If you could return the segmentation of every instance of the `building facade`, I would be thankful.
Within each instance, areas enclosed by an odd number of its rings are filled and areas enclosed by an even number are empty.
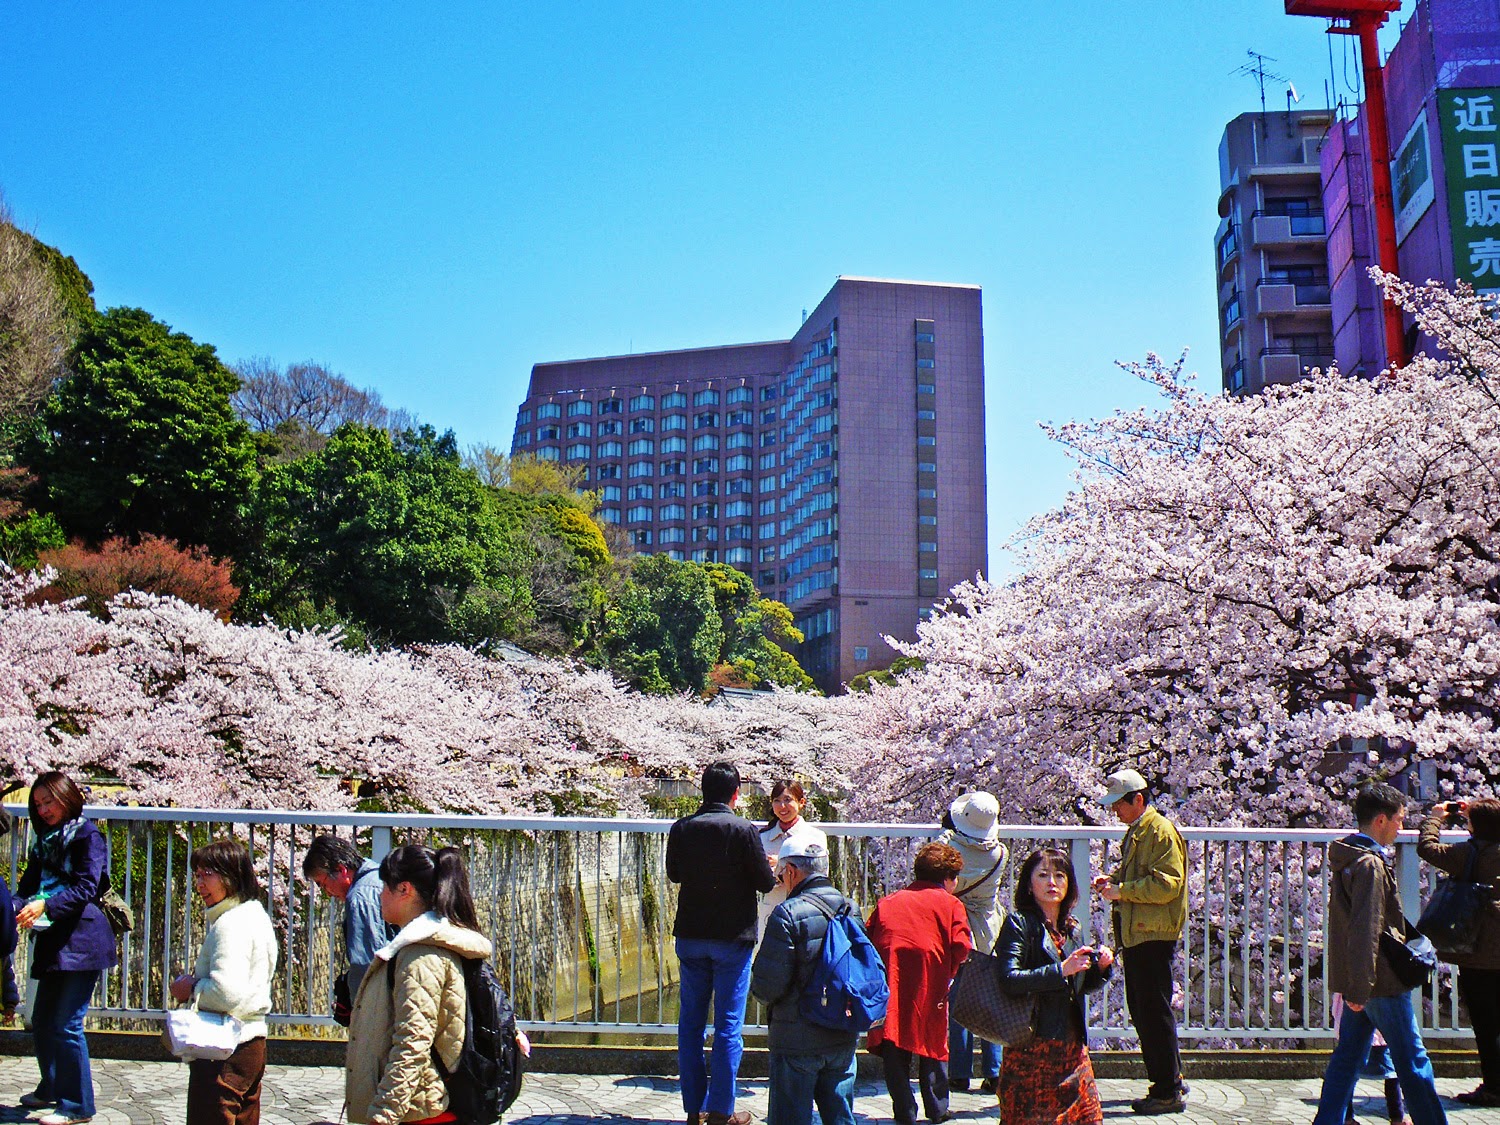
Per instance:
[[[987,540],[981,290],[976,286],[841,277],[790,340],[537,364],[518,416],[512,451],[583,466],[602,499],[601,519],[624,526],[637,551],[733,565],[752,576],[763,595],[787,602],[805,639],[795,655],[820,686],[832,691],[861,671],[884,667],[897,655],[882,637],[914,638],[917,622],[954,584],[987,571]]]
[[[1377,261],[1365,111],[1362,104],[1338,116],[1326,111],[1243,114],[1228,125],[1220,145],[1221,221],[1215,237],[1224,390],[1249,394],[1335,361],[1341,373],[1377,375],[1387,364],[1379,294],[1367,270]],[[1500,290],[1500,5],[1469,0],[1419,0],[1383,67],[1400,276],[1410,281],[1467,282],[1483,293]],[[1406,347],[1413,354],[1428,345],[1407,316]]]
[[[1296,381],[1311,367],[1329,367],[1333,358],[1333,326],[1326,247],[1327,243],[1320,157],[1333,117],[1330,112],[1297,111],[1242,114],[1227,125],[1220,143],[1220,222],[1215,238],[1215,266],[1219,289],[1221,366],[1224,390],[1237,394],[1257,392],[1269,385]]]

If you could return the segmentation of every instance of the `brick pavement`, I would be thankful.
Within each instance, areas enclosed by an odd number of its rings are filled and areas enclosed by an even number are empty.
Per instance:
[[[579,1125],[600,1120],[680,1125],[682,1118],[676,1080],[652,1077],[530,1074],[521,1098],[507,1116],[506,1125]],[[1307,1125],[1313,1115],[1318,1086],[1317,1080],[1194,1080],[1187,1113],[1165,1119],[1178,1125]],[[185,1118],[186,1066],[176,1063],[95,1060],[94,1065],[98,1125],[181,1125]],[[265,1125],[310,1125],[341,1120],[342,1070],[337,1067],[268,1067],[262,1119]],[[34,1087],[35,1062],[22,1056],[0,1058],[0,1125],[18,1125],[41,1115],[16,1108],[14,1098]],[[1129,1098],[1143,1093],[1143,1082],[1109,1079],[1100,1082],[1107,1121],[1137,1120],[1129,1110]],[[879,1083],[862,1082],[857,1092],[856,1111],[862,1121],[890,1121],[890,1102]],[[997,1121],[995,1099],[975,1094],[954,1094],[952,1105],[958,1123]],[[1383,1125],[1384,1105],[1378,1082],[1362,1081],[1358,1106],[1362,1125]],[[1448,1102],[1452,1125],[1500,1125],[1500,1110],[1473,1109]],[[750,1109],[756,1121],[763,1122],[767,1104],[765,1080],[742,1081],[740,1107]],[[1447,1096],[1471,1087],[1475,1079],[1438,1079],[1439,1091]]]

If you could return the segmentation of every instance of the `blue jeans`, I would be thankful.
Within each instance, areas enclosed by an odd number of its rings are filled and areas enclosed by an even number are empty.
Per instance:
[[[818,1054],[787,1054],[771,1051],[769,1058],[769,1107],[766,1125],[810,1125],[815,1102],[823,1125],[854,1125],[853,1096],[856,1078],[855,1043],[846,1048]]]
[[[970,1031],[950,1018],[949,1031],[949,1054],[948,1067],[950,1087],[968,1085],[973,1075],[973,1049],[976,1044],[980,1047],[982,1071],[981,1078],[998,1078],[1002,1060],[1002,1049],[1000,1045],[973,1035]]]
[[[1345,1007],[1340,1020],[1339,1037],[1326,1069],[1314,1125],[1342,1125],[1360,1072],[1368,1056],[1374,1031],[1378,1029],[1385,1039],[1409,1116],[1415,1125],[1446,1125],[1447,1118],[1435,1089],[1433,1070],[1421,1039],[1409,991],[1395,996],[1371,998],[1360,1012]]]
[[[681,980],[681,1001],[678,1028],[679,1074],[685,1113],[734,1113],[735,1084],[743,1050],[742,1025],[750,977],[753,943],[678,937],[676,944]],[[710,998],[714,1009],[714,1031],[711,1070],[706,1061],[703,1046]]]
[[[31,1017],[35,1052],[41,1076],[35,1092],[37,1097],[58,1103],[56,1113],[75,1118],[94,1116],[95,1105],[89,1056],[83,1029],[85,1015],[99,976],[99,971],[54,971],[45,972],[39,980]]]

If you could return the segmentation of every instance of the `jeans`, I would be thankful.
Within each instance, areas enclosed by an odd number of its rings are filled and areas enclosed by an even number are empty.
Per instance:
[[[1127,1007],[1138,1037],[1144,1065],[1150,1082],[1149,1095],[1160,1099],[1175,1099],[1181,1086],[1181,1071],[1176,1022],[1171,1003],[1173,986],[1172,969],[1176,941],[1151,940],[1121,950]]]
[[[973,1048],[977,1044],[980,1050],[982,1071],[981,1078],[998,1078],[1001,1069],[1002,1049],[1000,1045],[973,1035],[970,1031],[950,1018],[948,1071],[950,1086],[966,1086],[973,1078]]]
[[[946,1061],[913,1054],[887,1041],[879,1045],[883,1063],[885,1084],[892,1101],[894,1120],[901,1125],[915,1125],[917,1104],[910,1085],[910,1071],[913,1057],[917,1060],[920,1092],[925,1116],[929,1122],[938,1122],[947,1116],[949,1107],[949,1092]]]
[[[678,1029],[679,1071],[683,1106],[686,1113],[719,1113],[727,1115],[734,1113],[736,1078],[743,1050],[742,1024],[750,977],[752,943],[705,939],[677,938],[676,945],[681,977]],[[714,1009],[714,1031],[711,1070],[705,1059],[703,1044],[710,998]]]
[[[1435,1089],[1433,1070],[1420,1036],[1409,991],[1393,996],[1371,998],[1360,1012],[1345,1006],[1340,1020],[1339,1036],[1325,1072],[1314,1125],[1342,1125],[1361,1069],[1368,1056],[1374,1031],[1378,1029],[1385,1039],[1413,1125],[1446,1125],[1447,1119]]]
[[[769,1103],[767,1125],[810,1125],[815,1102],[823,1125],[854,1125],[853,1096],[856,1078],[855,1043],[846,1048],[818,1054],[788,1054],[772,1051],[769,1057]]]
[[[37,1097],[56,1102],[56,1113],[73,1118],[92,1117],[96,1111],[87,1043],[83,1028],[85,1015],[99,976],[99,971],[46,971],[40,978],[32,1011],[32,1029],[40,1080],[35,1092]]]
[[[1476,1041],[1483,1086],[1488,1093],[1500,1093],[1500,971],[1462,967],[1458,974],[1458,992],[1469,1014]]]

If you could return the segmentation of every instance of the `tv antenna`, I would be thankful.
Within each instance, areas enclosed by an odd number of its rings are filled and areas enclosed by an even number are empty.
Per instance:
[[[1253,77],[1257,81],[1260,98],[1263,129],[1265,124],[1264,117],[1266,110],[1266,85],[1268,81],[1275,83],[1290,83],[1286,77],[1266,67],[1266,63],[1275,63],[1276,59],[1248,48],[1246,53],[1252,61],[1242,65],[1229,73],[1233,75],[1241,75]]]

